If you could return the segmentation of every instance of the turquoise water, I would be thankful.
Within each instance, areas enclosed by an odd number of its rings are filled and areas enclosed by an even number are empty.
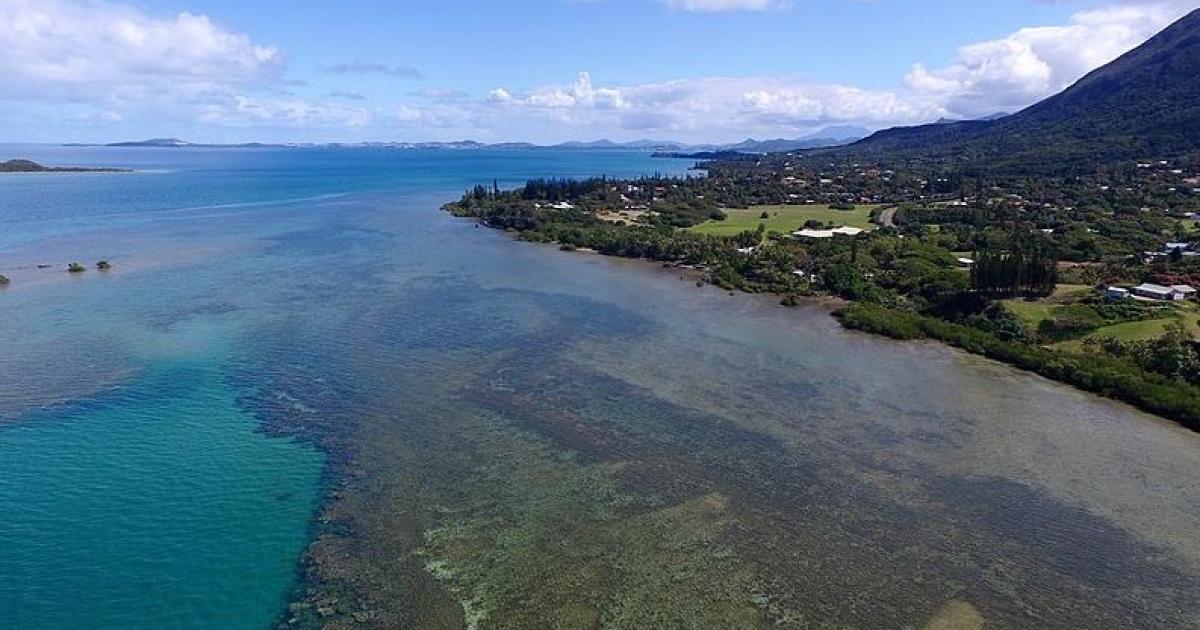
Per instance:
[[[265,438],[256,432],[256,419],[237,405],[237,394],[220,371],[220,358],[201,357],[153,364],[136,380],[112,392],[49,412],[29,414],[21,423],[0,432],[0,505],[5,506],[0,535],[6,550],[0,554],[0,596],[6,628],[145,628],[188,627],[265,628],[275,620],[286,588],[295,578],[297,557],[306,542],[308,520],[316,505],[322,457],[318,452],[286,440]]]
[[[727,293],[653,266],[536,246],[440,213],[439,204],[477,183],[513,184],[529,177],[682,173],[690,164],[626,152],[309,149],[121,149],[0,146],[0,158],[26,157],[52,164],[129,166],[138,173],[0,176],[0,272],[14,281],[0,293],[0,628],[266,628],[312,587],[338,593],[333,620],[348,625],[356,612],[380,626],[459,628],[465,609],[489,627],[579,627],[581,618],[613,620],[613,626],[919,628],[949,615],[990,628],[1197,628],[1200,618],[1200,437],[1132,409],[935,345],[903,344],[844,331],[820,308],[784,309],[774,300]],[[328,542],[314,565],[322,581],[301,583],[301,561],[312,535]],[[66,262],[112,260],[112,272],[65,273]]]

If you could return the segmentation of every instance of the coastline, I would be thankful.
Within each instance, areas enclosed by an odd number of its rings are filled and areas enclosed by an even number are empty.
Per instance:
[[[1120,401],[1200,433],[1200,393],[1189,391],[1180,395],[1170,380],[1157,375],[1144,374],[1139,381],[1122,374],[1110,374],[1116,370],[1114,362],[1047,350],[1035,345],[1004,342],[980,331],[928,317],[839,297],[826,293],[800,295],[763,290],[747,291],[742,287],[730,287],[707,269],[686,268],[698,283],[712,284],[728,291],[782,297],[782,306],[793,306],[801,302],[819,301],[832,306],[832,315],[847,328],[904,341],[928,339],[1056,381],[1094,395]],[[514,234],[518,240],[524,240],[522,230],[497,226],[480,217],[456,214],[449,203],[442,207],[446,213],[475,221],[478,225]],[[566,251],[608,255],[595,249],[551,242]],[[680,269],[680,262],[658,263],[664,269]],[[652,264],[657,261],[618,254],[617,258],[642,260]],[[905,323],[899,325],[887,320],[899,320]]]

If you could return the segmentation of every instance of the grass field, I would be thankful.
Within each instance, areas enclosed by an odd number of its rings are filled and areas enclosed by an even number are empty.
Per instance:
[[[1006,308],[1020,319],[1030,331],[1036,330],[1042,320],[1050,318],[1052,308],[1065,302],[1083,292],[1091,289],[1085,285],[1059,284],[1052,295],[1036,301],[1028,301],[1024,299],[1012,299],[1004,301]]]
[[[1012,299],[1004,302],[1007,309],[1019,318],[1028,330],[1036,330],[1040,322],[1046,319],[1050,318],[1050,310],[1056,305],[1043,301],[1029,302],[1022,299]]]
[[[1113,338],[1123,341],[1140,341],[1154,339],[1163,335],[1166,331],[1168,325],[1175,322],[1181,322],[1193,337],[1200,337],[1200,328],[1198,324],[1200,317],[1194,310],[1184,310],[1176,313],[1171,317],[1143,321],[1127,322],[1099,328],[1085,337],[1097,339],[1102,338]],[[1074,340],[1054,345],[1059,349],[1078,351],[1082,348],[1082,340]]]
[[[801,229],[807,220],[815,220],[824,223],[831,222],[837,226],[847,226],[868,229],[875,227],[870,221],[870,213],[877,206],[869,205],[861,205],[852,210],[847,211],[835,210],[823,205],[796,206],[792,205],[774,205],[770,206],[757,206],[746,209],[726,209],[727,218],[723,221],[708,221],[688,229],[696,233],[729,236],[743,232],[756,230],[760,223],[765,224],[768,232],[788,233]],[[768,212],[769,219],[761,219],[762,212]]]
[[[1114,337],[1121,340],[1127,341],[1151,339],[1163,335],[1169,323],[1180,322],[1194,336],[1200,336],[1200,327],[1196,326],[1200,318],[1194,311],[1179,311],[1172,317],[1136,322],[1129,322],[1101,328],[1089,335],[1091,337]]]
[[[1196,328],[1196,322],[1200,322],[1200,318],[1195,313],[1183,312],[1174,317],[1165,317],[1161,319],[1148,319],[1143,322],[1128,322],[1121,324],[1114,324],[1098,329],[1091,334],[1083,338],[1096,338],[1111,337],[1121,341],[1145,341],[1164,336],[1168,325],[1175,322],[1181,322],[1194,338],[1200,336],[1200,328]],[[1055,348],[1077,352],[1085,346],[1081,339],[1054,344]]]

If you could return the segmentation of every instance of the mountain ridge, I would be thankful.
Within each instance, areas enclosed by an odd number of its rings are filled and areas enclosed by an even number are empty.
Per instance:
[[[525,142],[484,143],[471,140],[418,142],[298,143],[249,143],[215,144],[193,143],[175,138],[155,138],[137,141],[123,141],[98,145],[88,144],[71,144],[66,146],[85,146],[171,148],[198,147],[221,148],[302,147],[363,147],[413,149],[446,149],[450,150],[479,149],[529,150],[550,149],[609,150],[640,150],[658,152],[734,151],[748,153],[766,153],[834,146],[863,138],[871,132],[866,129],[849,126],[832,126],[813,133],[793,139],[779,138],[759,141],[750,137],[738,143],[716,144],[694,144],[672,141],[660,141],[648,139],[620,142],[605,138],[591,141],[569,141],[552,144],[537,144]]]
[[[957,121],[882,130],[832,153],[848,157],[961,158],[976,161],[995,161],[1001,165],[1082,166],[1137,158],[1177,156],[1200,150],[1200,9],[1194,10],[1136,48],[1088,74],[1063,91],[1014,114],[993,120]]]

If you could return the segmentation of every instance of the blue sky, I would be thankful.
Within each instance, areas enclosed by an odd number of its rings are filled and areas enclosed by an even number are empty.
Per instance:
[[[875,128],[1016,110],[1060,89],[1143,40],[1198,4],[1176,0],[610,0],[430,1],[252,2],[228,0],[93,1],[89,0],[0,0],[0,83],[0,141],[99,141],[169,135],[196,141],[527,140],[541,142],[608,137],[723,142],[749,137],[796,137],[836,124]]]

